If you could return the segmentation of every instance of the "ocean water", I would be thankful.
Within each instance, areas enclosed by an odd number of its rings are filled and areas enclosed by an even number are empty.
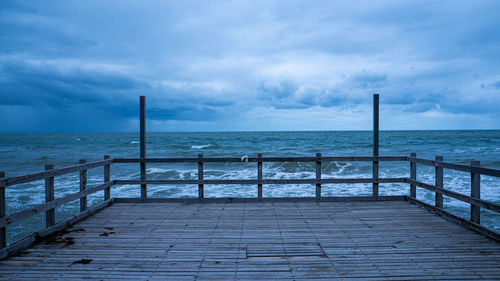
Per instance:
[[[147,133],[147,157],[197,157],[197,153],[203,153],[205,157],[229,157],[256,156],[259,152],[266,156],[313,156],[319,151],[324,156],[370,156],[372,152],[372,133],[368,131],[324,131],[320,132],[221,132],[199,133]],[[0,135],[0,171],[5,171],[8,177],[41,171],[47,163],[54,164],[56,168],[77,164],[80,158],[90,162],[101,160],[106,153],[114,157],[139,157],[139,135],[135,133],[119,133],[114,134],[38,134]],[[432,159],[437,155],[442,155],[447,162],[469,165],[471,159],[480,160],[481,166],[500,169],[500,130],[465,131],[380,131],[380,156],[401,156],[416,152],[418,157]],[[44,202],[44,181],[39,181],[6,188],[7,214],[11,214]],[[204,176],[208,179],[255,179],[257,174],[256,163],[206,163]],[[314,163],[263,163],[263,178],[315,178]],[[148,179],[197,179],[197,163],[171,164],[147,164],[147,175]],[[371,177],[371,162],[333,162],[322,165],[322,177],[341,177],[346,178]],[[257,188],[253,185],[206,185],[205,197],[257,197]],[[148,197],[197,197],[197,185],[148,185]],[[314,196],[314,185],[263,185],[264,197]],[[27,220],[8,226],[8,241],[12,243],[35,231],[42,229],[45,221],[44,214],[39,214]],[[323,186],[323,196],[371,195],[371,184],[332,184]],[[470,174],[444,170],[444,187],[465,194],[470,194]],[[59,198],[79,191],[78,172],[55,178],[55,197]],[[500,178],[481,176],[481,198],[500,204]],[[380,162],[380,177],[409,177],[409,162]],[[139,164],[114,164],[112,168],[112,179],[139,179]],[[444,196],[444,208],[467,219],[470,215],[469,204]],[[140,197],[140,188],[136,185],[113,186],[111,192],[113,197]],[[380,184],[380,195],[398,195],[409,194],[409,184]],[[77,200],[56,208],[56,220],[60,221],[77,213],[80,207]],[[500,215],[482,209],[482,224],[497,231],[500,231]],[[434,168],[419,164],[416,178],[430,184],[434,184]],[[102,167],[89,170],[89,187],[103,182],[103,171]],[[434,194],[418,187],[417,192],[418,199],[434,204]],[[102,201],[103,195],[102,191],[88,197],[90,207]]]

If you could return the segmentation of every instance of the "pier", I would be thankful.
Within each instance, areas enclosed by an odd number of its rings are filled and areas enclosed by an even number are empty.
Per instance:
[[[373,156],[332,156],[319,153],[306,157],[267,157],[261,154],[245,157],[207,157],[201,154],[190,158],[152,158],[146,156],[146,123],[145,96],[140,99],[140,158],[116,158],[106,155],[100,161],[88,162],[84,159],[74,166],[57,168],[48,163],[42,172],[13,177],[0,174],[0,279],[39,280],[97,279],[168,280],[464,280],[500,280],[500,237],[498,233],[481,225],[481,208],[499,213],[500,204],[481,199],[481,175],[500,178],[500,170],[481,167],[477,160],[464,165],[445,162],[441,155],[431,159],[420,158],[415,154],[380,157],[378,145],[378,95],[374,95]],[[21,184],[44,179],[45,202],[17,213],[6,215],[5,189]],[[305,179],[263,179],[263,162],[297,162],[314,163],[316,177]],[[239,163],[243,161],[255,164],[255,179],[205,179],[204,163]],[[324,178],[320,168],[328,162],[360,162],[372,163],[372,178]],[[147,179],[146,165],[186,163],[198,168],[198,178],[193,180]],[[271,198],[263,197],[263,189],[270,185],[298,184],[315,186],[315,197]],[[9,226],[41,213],[45,213],[45,228],[19,241],[7,241]],[[148,185],[197,185],[197,198],[152,198],[148,196]],[[205,186],[222,184],[243,185],[256,191],[253,198],[205,198]],[[323,184],[349,185],[356,183],[372,184],[371,195],[354,197],[323,196]],[[470,194],[463,194],[444,187],[443,176],[444,170],[453,170],[470,175]],[[54,178],[71,173],[79,174],[79,191],[61,198],[54,195]],[[381,178],[378,167],[389,161],[407,163],[410,172],[406,177]],[[443,195],[470,204],[470,217],[464,218],[449,213],[443,203]],[[119,165],[138,165],[141,178],[129,180],[111,177],[111,169],[119,169]],[[81,211],[64,221],[56,221],[57,207],[78,200]],[[121,198],[113,196],[113,188],[120,185],[137,185],[141,195],[136,198]],[[381,196],[378,191],[387,183],[402,183],[408,186],[395,196]],[[417,171],[419,166],[429,166],[435,169],[435,181],[431,183],[418,180]],[[90,169],[102,169],[102,184],[88,186],[87,175]],[[418,200],[416,195],[421,188],[435,193],[435,203],[429,204]],[[86,196],[104,190],[101,204],[89,208]]]

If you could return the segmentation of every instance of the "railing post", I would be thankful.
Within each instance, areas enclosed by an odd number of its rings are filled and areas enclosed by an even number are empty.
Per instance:
[[[321,178],[321,153],[316,153],[316,182],[317,180],[316,187],[316,199],[320,199],[321,197],[321,182],[320,184]]]
[[[84,169],[80,171],[80,192],[82,192],[86,190],[87,182],[87,169]],[[80,198],[80,212],[82,212],[86,210],[87,208],[87,196],[85,196]],[[79,162],[79,164],[85,164],[86,162],[86,160],[85,159],[81,159]]]
[[[47,203],[54,200],[54,177],[47,177],[49,178],[45,178],[45,202]],[[45,212],[46,222],[46,228],[47,228],[54,225],[55,223],[55,209],[53,208]],[[45,166],[45,170],[52,170],[54,169],[54,165],[52,164],[46,164]]]
[[[416,180],[417,174],[417,164],[414,160],[410,160],[410,179],[412,180]],[[412,184],[410,184],[410,197],[412,198],[416,198],[416,185]],[[412,153],[410,153],[410,157],[416,158],[416,153],[414,152]]]
[[[104,164],[104,171],[103,173],[104,183],[108,183],[110,180],[110,164],[106,164],[105,166]],[[104,191],[104,200],[109,200],[110,198],[110,188],[112,187],[107,187]],[[110,155],[104,155],[104,160],[106,160],[110,159]]]
[[[198,180],[201,182],[198,185],[198,197],[201,198],[199,199],[204,198],[204,187],[203,183],[201,183],[202,180],[203,182],[203,154],[198,154]]]
[[[140,173],[141,181],[146,181],[146,162],[144,161],[146,157],[146,100],[146,96],[140,96],[140,156],[141,160],[140,165]],[[147,198],[147,186],[145,183],[141,183],[141,199],[144,200]]]
[[[480,174],[475,172],[471,171],[471,197],[475,198],[480,199]],[[470,213],[471,217],[471,221],[480,224],[480,207],[472,203],[471,204],[471,211]],[[474,160],[471,161],[471,166],[474,167],[479,167],[480,165],[480,161]]]
[[[259,182],[261,179],[262,181],[262,160],[259,158],[262,158],[262,153],[259,153],[258,156],[257,168],[258,168],[257,174]],[[262,185],[260,182],[258,185],[258,198],[262,198]]]
[[[373,156],[378,158],[379,154],[379,94],[374,94],[373,97]],[[372,175],[374,180],[378,180],[379,176],[379,170],[378,168],[379,162],[374,160],[373,163],[373,171]],[[374,182],[372,188],[372,193],[373,197],[378,198],[379,192],[379,186],[378,182]]]
[[[6,214],[6,204],[5,191],[5,187],[4,185],[0,183],[0,219],[2,219]],[[6,227],[1,227],[0,230],[0,249],[4,249],[7,245],[6,236]],[[1,171],[0,172],[0,180],[4,178],[5,176],[5,172]]]
[[[437,163],[435,163],[435,186],[439,188],[443,188],[443,168]],[[437,191],[435,193],[435,207],[443,209],[443,194]],[[436,162],[440,162],[444,160],[442,156],[436,156],[435,159]]]

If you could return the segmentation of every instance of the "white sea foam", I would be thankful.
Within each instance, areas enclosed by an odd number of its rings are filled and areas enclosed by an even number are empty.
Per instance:
[[[130,144],[139,144],[139,141],[131,141]]]
[[[195,145],[191,146],[191,149],[201,149],[206,148],[212,146],[209,144],[207,145]]]

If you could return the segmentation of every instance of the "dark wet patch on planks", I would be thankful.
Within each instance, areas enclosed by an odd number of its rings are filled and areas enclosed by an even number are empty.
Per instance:
[[[43,245],[60,244],[66,246],[72,245],[76,242],[74,242],[75,237],[62,237],[62,236],[70,233],[79,232],[83,232],[86,230],[82,228],[75,228],[77,229],[67,230],[63,230],[55,232],[49,235],[45,236],[42,237],[37,235],[36,238],[36,244],[45,244]]]
[[[68,267],[71,267],[72,265],[79,264],[88,264],[92,262],[94,260],[92,259],[79,259],[81,260],[77,260],[71,263]]]

